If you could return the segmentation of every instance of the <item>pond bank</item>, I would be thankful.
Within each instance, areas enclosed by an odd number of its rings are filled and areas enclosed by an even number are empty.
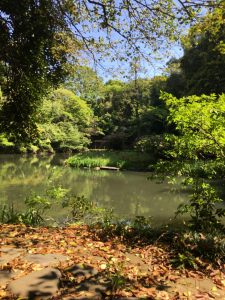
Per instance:
[[[110,151],[100,150],[102,151],[96,150],[97,151],[91,150],[91,151],[80,153],[70,157],[66,162],[69,166],[77,168],[102,168],[106,167],[117,168],[121,170],[144,171],[150,171],[150,165],[154,163],[154,158],[149,154],[140,152],[130,151]]]
[[[215,269],[209,264],[205,264],[201,270],[177,269],[171,265],[171,260],[177,256],[168,245],[159,241],[154,243],[130,245],[119,238],[101,239],[97,230],[93,231],[86,226],[70,226],[63,228],[49,228],[45,227],[35,228],[18,225],[0,225],[0,249],[1,253],[0,264],[1,268],[0,275],[1,286],[0,291],[1,299],[18,299],[18,296],[28,296],[28,299],[34,299],[38,294],[40,299],[152,299],[223,299],[225,295],[224,285],[225,281],[224,275],[220,269]],[[36,286],[32,287],[33,282]]]

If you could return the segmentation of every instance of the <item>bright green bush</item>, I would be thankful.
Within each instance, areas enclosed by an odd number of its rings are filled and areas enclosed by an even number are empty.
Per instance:
[[[179,207],[178,213],[189,213],[191,218],[188,223],[192,229],[204,232],[209,232],[219,228],[223,228],[222,219],[225,215],[225,210],[218,205],[224,201],[218,196],[218,192],[210,180],[215,179],[224,179],[225,169],[224,157],[225,141],[225,94],[218,96],[214,94],[208,96],[204,95],[200,96],[191,96],[178,99],[170,94],[162,93],[161,97],[167,104],[169,111],[169,122],[175,125],[178,134],[174,142],[174,148],[166,152],[174,158],[179,159],[179,161],[163,161],[159,162],[153,167],[158,177],[164,178],[167,176],[173,177],[180,176],[183,183],[189,190],[191,194],[189,202]],[[208,157],[216,159],[208,163],[207,159]],[[195,160],[190,163],[190,159]]]
[[[42,127],[44,130],[43,141],[49,140],[50,141],[50,145],[57,151],[78,151],[83,149],[89,144],[89,140],[83,133],[79,131],[76,125],[73,125],[69,122],[60,122],[56,124],[52,123],[53,124],[43,124]]]
[[[210,95],[195,96],[195,95],[178,99],[170,94],[162,93],[160,98],[165,101],[169,111],[168,121],[176,126],[176,130],[179,132],[179,136],[175,141],[173,155],[175,157],[184,157],[194,159],[211,157],[224,158],[225,140],[225,120],[224,116],[225,112],[225,94],[218,96],[214,94]]]

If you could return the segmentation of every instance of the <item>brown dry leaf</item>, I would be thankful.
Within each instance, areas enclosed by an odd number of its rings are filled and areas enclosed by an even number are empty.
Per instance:
[[[103,271],[104,270],[107,268],[107,264],[104,263],[100,265],[100,267]]]
[[[2,298],[7,296],[8,292],[7,294],[7,291],[3,290],[0,290],[0,299],[2,299]]]
[[[170,300],[170,296],[169,296],[168,292],[165,291],[161,291],[157,293],[157,295],[156,299],[159,300]]]
[[[210,300],[215,299],[212,295],[212,298],[208,293],[204,292],[205,293],[199,293],[195,295],[195,298],[199,300]]]
[[[218,270],[212,270],[214,271],[210,273],[210,276],[213,277],[220,274],[220,271]]]

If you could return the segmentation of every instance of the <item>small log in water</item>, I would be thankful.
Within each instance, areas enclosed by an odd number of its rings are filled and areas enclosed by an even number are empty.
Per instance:
[[[106,166],[102,166],[101,165],[100,170],[106,170],[119,171],[119,168],[115,167]]]

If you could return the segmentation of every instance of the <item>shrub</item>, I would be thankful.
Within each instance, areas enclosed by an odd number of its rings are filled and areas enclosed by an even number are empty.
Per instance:
[[[79,168],[82,167],[92,168],[106,166],[117,167],[121,169],[139,170],[148,169],[149,164],[152,162],[152,158],[149,154],[145,154],[138,152],[130,151],[122,152],[100,151],[88,151],[90,152],[81,153],[71,157],[66,161],[70,166]]]
[[[154,155],[155,156],[162,158],[168,157],[168,151],[169,151],[173,148],[173,144],[175,139],[175,135],[149,135],[151,136],[146,136],[142,137],[135,143],[134,148],[139,151],[144,152],[146,152]]]

